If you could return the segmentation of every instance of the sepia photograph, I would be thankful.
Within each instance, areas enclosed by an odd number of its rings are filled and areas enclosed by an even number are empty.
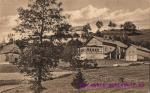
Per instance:
[[[0,0],[0,93],[150,93],[150,0]]]

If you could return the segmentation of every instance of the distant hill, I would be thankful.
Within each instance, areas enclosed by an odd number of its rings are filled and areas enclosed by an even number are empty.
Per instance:
[[[133,41],[146,41],[150,42],[150,29],[142,29],[137,32],[142,34],[137,35],[133,35],[129,32],[127,32],[129,38]],[[124,31],[120,31],[119,29],[116,29],[112,31],[106,31],[108,30],[101,32],[105,35],[113,35],[121,37],[123,35]]]
[[[129,36],[130,39],[134,41],[145,41],[150,42],[150,29],[143,29],[141,30],[142,34],[140,35]]]

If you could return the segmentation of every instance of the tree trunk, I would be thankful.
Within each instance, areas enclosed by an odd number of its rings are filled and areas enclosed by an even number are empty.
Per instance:
[[[34,93],[41,93],[42,89],[43,88],[41,83],[42,81],[42,76],[41,78],[42,72],[41,74],[42,71],[41,66],[39,61],[38,66],[38,70],[37,75],[38,73],[37,79],[35,79],[35,86],[34,84],[35,90],[34,88]]]
[[[38,74],[38,88],[41,88],[42,86],[41,82],[42,78],[41,75],[42,75],[41,71],[42,73],[41,69],[42,71],[40,63],[39,66],[38,71],[39,69]]]
[[[41,93],[42,87],[43,89],[41,82],[42,84],[42,59],[40,59],[40,61],[38,63],[38,74],[37,72],[38,75],[37,80],[36,84],[37,83],[36,89],[36,93]],[[39,36],[40,38],[39,37],[40,44],[41,46],[39,47],[43,47],[43,24],[42,22],[42,27],[41,32]],[[43,55],[39,55],[41,56]],[[42,58],[43,57],[41,57],[41,58]]]

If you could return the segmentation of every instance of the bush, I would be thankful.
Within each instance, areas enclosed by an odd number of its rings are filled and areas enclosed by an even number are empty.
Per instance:
[[[86,82],[80,69],[79,69],[77,73],[73,79],[72,83],[71,84],[74,88],[79,90],[83,87],[87,87],[85,86],[80,86],[82,85],[86,85]]]

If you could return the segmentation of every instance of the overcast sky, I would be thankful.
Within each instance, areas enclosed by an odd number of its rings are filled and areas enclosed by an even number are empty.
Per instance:
[[[150,28],[150,0],[59,0],[63,2],[63,5],[65,12],[71,15],[70,21],[72,25],[82,25],[87,23],[95,24],[95,21],[99,19],[104,21],[105,22],[111,20],[119,24],[123,23],[125,21],[132,21],[141,28]],[[28,0],[0,0],[0,28],[1,36],[0,41],[4,37],[9,33],[13,31],[10,29],[15,26],[15,21],[17,13],[16,10],[19,7],[24,6],[22,7],[27,6]]]

